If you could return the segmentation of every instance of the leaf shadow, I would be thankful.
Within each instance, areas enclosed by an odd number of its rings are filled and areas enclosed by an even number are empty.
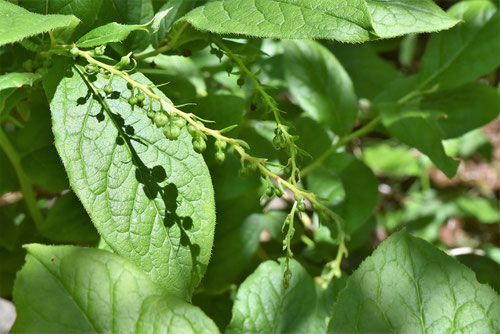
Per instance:
[[[136,180],[143,185],[143,190],[146,197],[154,203],[159,199],[163,202],[165,209],[163,215],[163,224],[166,230],[168,236],[170,230],[176,225],[180,235],[180,242],[176,250],[176,254],[183,247],[189,248],[192,262],[191,272],[193,277],[199,272],[205,271],[206,265],[198,260],[201,252],[200,246],[192,242],[188,233],[194,226],[193,218],[186,216],[179,216],[177,213],[179,192],[176,185],[172,183],[164,184],[167,177],[165,167],[158,165],[150,168],[143,162],[132,143],[134,141],[146,146],[148,145],[135,136],[135,130],[133,126],[126,124],[125,120],[120,114],[112,112],[104,99],[118,99],[121,93],[114,91],[106,97],[101,95],[97,96],[87,80],[88,91],[85,97],[78,98],[77,104],[86,104],[91,97],[102,106],[98,114],[91,116],[96,118],[100,123],[106,119],[106,115],[110,118],[118,132],[116,140],[116,145],[125,145],[130,153],[131,157],[131,161],[136,168],[135,173]],[[89,78],[90,83],[96,80]]]

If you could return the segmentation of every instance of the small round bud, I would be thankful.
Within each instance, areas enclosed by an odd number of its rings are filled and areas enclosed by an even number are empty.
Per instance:
[[[170,125],[165,127],[163,131],[163,132],[167,139],[172,140],[176,140],[180,135],[180,128],[175,125]]]
[[[132,84],[129,82],[128,81],[126,85],[129,90],[132,90],[133,88]]]
[[[210,53],[214,55],[217,54],[218,50],[214,48],[213,47],[210,51]]]
[[[103,89],[105,93],[109,95],[110,94],[114,91],[113,90],[112,86],[108,84],[108,85],[105,86],[104,89]]]
[[[227,64],[225,69],[229,76],[232,72],[233,70],[233,66],[230,62],[228,65]]]
[[[193,149],[198,153],[202,153],[206,148],[206,143],[204,139],[200,137],[196,137],[198,138],[193,138],[192,142],[193,144]]]
[[[268,187],[266,190],[266,195],[270,197],[272,197],[275,193],[275,191],[273,187]]]
[[[74,58],[78,56],[79,54],[79,50],[75,45],[70,51],[71,56]]]
[[[278,188],[275,189],[275,193],[277,197],[282,197],[284,193],[282,189],[278,187]]]
[[[169,120],[167,116],[163,113],[160,112],[155,115],[154,122],[157,127],[163,127],[167,124]]]
[[[105,50],[105,46],[103,45],[99,46],[94,49],[94,55],[96,56],[100,56],[104,55]]]
[[[174,124],[181,129],[186,125],[186,120],[182,117],[178,116],[174,116],[173,121],[172,119],[173,124]]]
[[[227,146],[227,142],[221,140],[217,140],[215,143],[215,148],[219,150],[225,150]]]
[[[155,118],[157,113],[155,111],[151,110],[147,112],[147,117],[151,119],[152,121]]]
[[[143,102],[145,99],[145,97],[143,93],[140,93],[136,95],[137,101],[139,102]]]
[[[306,206],[304,202],[303,201],[299,201],[301,202],[298,202],[297,207],[298,210],[302,212],[306,210]]]
[[[198,132],[194,126],[195,125],[189,124],[188,123],[187,129],[190,135],[194,137],[196,137],[198,134]]]
[[[225,158],[226,157],[224,152],[220,151],[219,151],[215,153],[215,159],[217,163],[222,164],[224,162]]]
[[[135,96],[131,96],[130,98],[129,96],[128,103],[133,106],[134,105],[136,105],[138,101],[136,97]]]
[[[99,69],[98,68],[95,64],[89,64],[85,66],[85,70],[90,74],[94,74],[94,73],[98,72]]]
[[[237,81],[237,85],[241,88],[244,84],[245,83],[245,79],[242,77],[240,77]]]

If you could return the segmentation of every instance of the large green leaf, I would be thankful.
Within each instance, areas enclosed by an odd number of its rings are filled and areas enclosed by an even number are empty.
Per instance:
[[[286,41],[285,46],[285,60],[283,64],[291,92],[305,111],[313,118],[333,130],[337,135],[344,135],[349,133],[357,117],[357,102],[352,83],[347,73],[331,52],[315,41]]]
[[[289,39],[298,38],[332,39],[347,42],[358,42],[370,40],[378,36],[386,38],[411,33],[435,31],[448,28],[459,22],[449,16],[430,0],[405,1],[381,0],[352,0],[348,1],[338,0],[319,1],[313,0],[260,0],[256,1],[238,0],[215,0],[195,9],[186,15],[185,19],[198,29],[224,34],[240,34],[259,37],[265,37]]]
[[[291,260],[290,267],[293,272],[289,288],[285,289],[283,285],[283,267],[273,261],[268,261],[261,264],[254,273],[247,278],[239,288],[233,308],[232,319],[227,330],[227,334],[240,333],[315,333],[324,332],[326,328],[326,314],[324,319],[323,316],[322,302],[318,308],[321,312],[317,310],[318,299],[315,284],[311,277],[297,261]]]
[[[22,8],[3,0],[0,0],[0,46],[6,44],[12,43],[34,35],[49,31],[57,28],[70,26],[73,22],[75,16],[69,15],[41,15],[30,12]]]
[[[389,38],[412,33],[429,32],[447,29],[458,23],[459,21],[441,10],[432,0],[366,0],[372,19],[374,29],[379,37],[385,38]]]
[[[442,132],[433,116],[420,111],[402,111],[400,105],[391,104],[382,106],[382,118],[384,125],[392,136],[398,139],[402,142],[418,149],[432,160],[434,164],[450,178],[454,176],[457,170],[459,163],[446,155],[444,149],[442,142]]]
[[[482,84],[473,82],[453,89],[445,90],[424,97],[421,108],[427,110],[441,113],[444,115],[438,121],[439,126],[444,132],[443,138],[447,139],[460,136],[476,128],[478,128],[488,123],[497,117],[500,112],[500,98],[495,88]]]
[[[282,0],[278,1],[266,0],[253,1],[241,0],[215,0],[195,9],[186,15],[185,19],[197,29],[226,34],[241,34],[260,37],[283,38],[321,38],[352,42],[370,40],[371,24],[367,7],[363,0],[354,0],[347,2],[340,0],[332,0],[320,2],[313,0]]]
[[[336,43],[329,47],[345,69],[352,80],[356,93],[359,97],[372,99],[389,86],[392,81],[402,76],[401,73],[397,71],[395,67],[377,55],[375,51],[368,44],[360,45],[353,45],[338,43]]]
[[[45,246],[37,244],[27,246],[28,253],[25,266],[18,275],[15,285],[14,294],[18,317],[12,330],[13,333],[41,332],[52,333],[124,333],[128,332],[141,333],[150,333],[158,330],[173,333],[218,333],[217,327],[201,310],[177,298],[164,294],[164,290],[158,285],[152,282],[144,272],[126,260],[112,253],[100,250],[67,246]]]
[[[161,130],[154,127],[142,108],[136,107],[132,108],[127,102],[130,92],[121,78],[115,78],[112,83],[114,91],[102,104],[90,90],[89,84],[75,67],[67,67],[66,76],[60,79],[55,72],[44,83],[51,105],[56,146],[65,166],[73,189],[80,199],[106,243],[117,253],[128,258],[149,274],[154,281],[164,286],[168,291],[184,298],[188,298],[201,279],[209,259],[213,240],[215,219],[214,196],[209,173],[201,155],[194,152],[190,136],[184,128],[178,141],[170,141],[165,138]],[[91,84],[101,89],[109,81],[100,77]],[[146,77],[134,73],[133,78],[144,84],[150,84]],[[159,110],[159,104],[156,100],[152,106]],[[155,93],[164,97],[158,89]]]
[[[421,88],[437,86],[448,88],[459,86],[486,74],[500,66],[500,17],[495,6],[491,1],[483,0],[461,1],[450,9],[449,13],[465,21],[452,29],[432,36],[428,44],[426,52],[423,58],[419,79]]]
[[[488,286],[478,283],[472,271],[425,241],[401,232],[392,236],[381,244],[371,257],[364,261],[349,279],[346,287],[339,295],[329,327],[330,333],[453,333],[498,333],[500,329],[500,297]]]

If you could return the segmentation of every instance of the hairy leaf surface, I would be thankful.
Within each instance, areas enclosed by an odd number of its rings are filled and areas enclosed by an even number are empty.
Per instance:
[[[331,0],[319,2],[315,0],[281,0],[277,1],[269,0],[215,0],[195,9],[186,15],[185,19],[197,29],[226,34],[241,34],[260,37],[283,38],[315,38],[334,39],[349,42],[365,41],[370,39],[371,24],[367,6],[363,0],[352,0],[347,2],[342,0]]]
[[[329,333],[383,333],[387,332],[404,333],[444,333],[459,332],[482,333],[498,333],[500,329],[500,298],[490,287],[477,282],[474,273],[466,267],[425,241],[411,236],[403,232],[399,232],[382,243],[372,256],[365,260],[349,279],[346,287],[339,295],[329,327]]]
[[[352,0],[348,1],[338,0],[317,1],[313,0],[215,0],[195,9],[186,15],[185,19],[198,29],[224,34],[241,34],[258,37],[284,38],[282,39],[298,38],[332,39],[345,42],[361,42],[379,37],[388,38],[410,33],[427,32],[450,28],[458,22],[444,12],[430,0],[405,0],[401,1],[387,0]]]
[[[22,8],[3,0],[0,0],[0,46],[11,43],[16,42],[28,37],[52,30],[57,28],[70,26],[74,19],[74,15],[41,15],[34,13],[32,13]]]
[[[160,285],[154,284],[145,273],[128,261],[110,252],[94,249],[65,246],[48,246],[32,244],[26,247],[28,252],[25,265],[19,274],[15,284],[14,297],[19,314],[12,332],[17,333],[37,332],[58,333],[78,332],[83,333],[150,333],[158,330],[175,333],[218,333],[217,327],[201,310],[179,299],[165,294]]]
[[[72,66],[60,81],[52,76],[43,83],[50,98],[56,146],[68,173],[71,185],[83,204],[106,243],[117,253],[129,259],[149,274],[154,281],[164,286],[166,290],[187,299],[201,279],[209,259],[213,240],[215,219],[214,196],[209,172],[201,156],[193,151],[190,137],[185,128],[177,141],[168,141],[159,129],[155,128],[145,114],[144,110],[136,106],[132,108],[127,102],[130,92],[121,78],[115,78],[112,83],[114,91],[103,103],[94,94],[80,72]],[[101,88],[107,84],[108,80],[99,78],[91,85]],[[133,78],[145,84],[151,83],[140,74],[133,74]],[[155,101],[153,108],[159,110],[159,104]],[[165,97],[157,89],[156,94]]]
[[[386,38],[390,38],[407,34],[414,33],[429,32],[447,29],[456,25],[459,21],[453,17],[447,14],[437,5],[431,0],[366,0],[372,20],[374,29],[379,37]]]

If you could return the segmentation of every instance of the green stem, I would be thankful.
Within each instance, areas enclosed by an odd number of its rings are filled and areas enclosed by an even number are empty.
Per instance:
[[[336,152],[339,148],[344,146],[353,140],[367,134],[377,127],[381,121],[381,117],[377,116],[364,126],[358,130],[345,137],[341,138],[337,143],[332,146],[313,162],[301,171],[300,177],[303,177],[314,170],[323,165],[324,161],[332,154]]]
[[[10,142],[7,136],[0,125],[0,147],[3,149],[14,168],[16,173],[23,193],[23,197],[26,204],[28,210],[36,226],[39,227],[43,224],[43,218],[42,214],[37,205],[35,194],[33,190],[31,181],[29,179],[22,168],[21,163],[21,159],[18,153]]]
[[[157,49],[153,50],[153,51],[138,55],[134,57],[137,61],[141,60],[158,55],[171,50],[178,46],[179,45],[176,45],[180,37],[188,25],[187,21],[176,33],[170,42],[166,45]]]

